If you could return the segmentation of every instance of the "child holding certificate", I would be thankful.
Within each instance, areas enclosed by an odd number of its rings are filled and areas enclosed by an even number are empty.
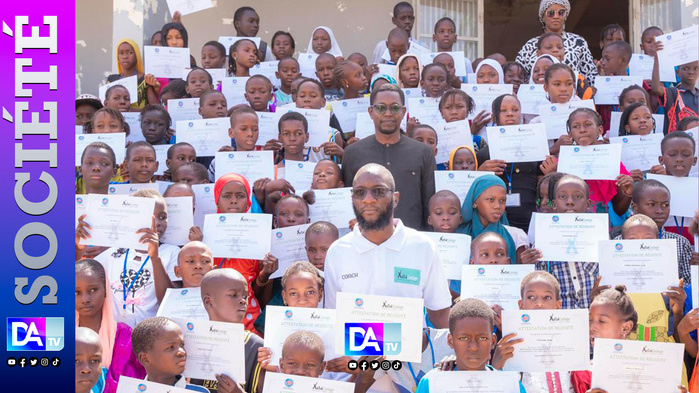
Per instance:
[[[121,174],[125,178],[129,178],[123,182],[117,182],[117,184],[139,184],[152,183],[154,174],[158,170],[159,164],[155,150],[151,144],[145,141],[138,141],[131,144],[126,150],[124,167]]]
[[[126,132],[128,136],[128,126],[120,112],[112,108],[103,108],[96,111],[90,121],[86,122],[83,126],[84,133],[88,134],[97,133],[111,133]],[[85,186],[82,174],[80,168],[76,168],[76,194],[85,194]],[[110,181],[117,182],[121,182],[123,179],[120,173],[125,165],[119,163],[120,167]]]
[[[562,62],[564,61],[565,49],[563,38],[558,33],[548,32],[540,36],[537,45],[537,56],[548,55],[555,57],[558,61]],[[575,89],[576,96],[582,100],[591,99],[593,98],[595,90],[587,77],[581,73],[578,73],[576,78]]]
[[[199,98],[206,92],[214,89],[212,76],[205,69],[196,67],[187,74],[186,81],[186,90],[189,98]]]
[[[430,199],[428,205],[429,213],[427,222],[432,228],[433,232],[444,233],[455,233],[462,222],[461,207],[461,203],[457,195],[448,190],[439,190]],[[456,299],[459,295],[461,286],[461,280],[449,280],[449,285],[452,299]]]
[[[177,264],[174,268],[175,275],[182,280],[182,288],[199,287],[205,274],[213,269],[213,257],[210,248],[204,243],[200,241],[191,241],[182,247],[178,255]]]
[[[308,147],[305,154],[308,158],[306,161],[317,162],[323,159],[330,158],[339,163],[344,152],[343,147],[345,146],[344,137],[340,129],[339,122],[333,113],[331,115],[328,127],[328,141],[324,143],[319,147]],[[300,82],[297,88],[295,104],[297,108],[304,109],[322,109],[326,107],[325,89],[321,83],[314,79],[309,78]]]
[[[291,85],[295,79],[297,79],[300,75],[299,71],[300,67],[298,61],[292,57],[289,57],[279,60],[278,67],[275,76],[280,80],[281,84],[274,94],[276,103],[280,106],[292,102]]]
[[[104,391],[105,385],[105,378],[107,374],[107,368],[101,366],[103,358],[102,347],[100,342],[100,338],[95,332],[88,328],[81,327],[77,327],[75,334],[75,372],[76,378],[75,393],[100,393]]]
[[[116,46],[116,52],[118,74],[112,74],[107,77],[107,82],[113,82],[120,79],[132,76],[136,76],[137,80],[137,85],[138,97],[137,102],[133,104],[134,108],[139,109],[148,103],[158,103],[157,92],[146,81],[144,73],[143,63],[139,46],[136,42],[130,39],[121,39]]]
[[[469,114],[473,111],[475,104],[472,98],[466,94],[463,90],[457,89],[451,89],[444,92],[439,103],[439,109],[442,116],[447,123],[455,121],[465,120]],[[478,130],[471,127],[471,131],[473,136],[473,149],[477,151],[486,145],[485,141],[481,136],[476,134]]]
[[[169,132],[172,125],[172,121],[170,115],[162,106],[148,104],[142,109],[139,117],[142,133],[146,141],[152,145],[171,144],[175,139],[174,135],[170,136]]]
[[[105,93],[104,107],[118,110],[120,112],[129,112],[131,108],[130,102],[130,97],[128,89],[122,85],[112,85]]]
[[[153,317],[140,322],[134,329],[132,335],[132,344],[134,352],[145,369],[147,373],[145,380],[194,391],[209,393],[208,389],[200,386],[189,384],[183,376],[186,363],[186,354],[182,329],[171,319],[164,317]]]
[[[254,42],[249,39],[245,38],[237,41],[231,45],[229,52],[229,59],[228,74],[234,77],[249,77],[250,73],[249,70],[258,63],[258,51]]]

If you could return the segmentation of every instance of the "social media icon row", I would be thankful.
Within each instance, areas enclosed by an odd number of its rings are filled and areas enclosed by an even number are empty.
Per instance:
[[[21,357],[17,359],[13,357],[9,357],[7,360],[7,366],[12,367],[19,366],[20,368],[24,368],[28,366],[33,367],[37,367],[39,364],[43,367],[48,367],[50,363],[54,367],[58,367],[60,364],[60,359],[57,357],[55,357],[50,360],[46,357],[41,358],[40,360],[35,357],[32,357],[28,359],[24,357]]]
[[[392,369],[397,371],[402,368],[402,363],[396,360],[392,362],[387,360],[380,362],[377,360],[370,361],[364,360],[356,361],[351,359],[348,363],[348,368],[351,370],[355,370],[357,369],[366,370],[369,368],[375,371],[380,368],[386,371]]]

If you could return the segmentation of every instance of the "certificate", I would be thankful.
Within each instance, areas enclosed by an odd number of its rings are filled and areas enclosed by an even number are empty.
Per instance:
[[[413,98],[418,98],[423,96],[422,93],[422,88],[417,87],[419,88],[401,88],[401,89],[404,93],[406,99]],[[395,71],[392,75],[391,73],[390,76],[394,77],[395,75]]]
[[[230,258],[251,259],[262,260],[271,249],[272,214],[232,213],[227,214],[210,214],[205,216],[203,231],[204,242],[212,248],[213,257]]]
[[[264,146],[267,141],[274,139],[278,140],[279,136],[278,127],[278,118],[276,114],[272,112],[256,112],[258,119],[258,138],[256,144],[258,146]]]
[[[604,389],[609,392],[628,392],[643,393],[674,392],[678,391],[677,386],[681,384],[684,353],[684,345],[676,343],[653,342],[596,338],[594,344],[594,360],[592,368],[592,376],[591,387]]]
[[[217,209],[216,202],[214,199],[214,184],[196,184],[191,186],[195,195],[194,200],[194,225],[203,228],[204,222],[204,217],[208,214],[216,213]]]
[[[619,96],[622,90],[632,85],[642,86],[643,81],[643,77],[639,76],[599,76],[595,78],[595,84],[596,92],[594,96],[595,105],[619,105]]]
[[[180,78],[183,69],[190,67],[190,52],[189,48],[182,48],[162,46],[145,46],[144,50],[145,74],[152,74],[156,77],[161,78],[169,78],[176,79]]]
[[[227,103],[228,109],[229,109],[236,105],[248,103],[244,95],[245,93],[245,88],[247,81],[250,77],[228,77],[223,79],[221,86],[221,93],[225,96]]]
[[[540,123],[536,124],[486,127],[488,143],[490,147],[490,159],[496,159],[503,160],[509,163],[530,162],[544,161],[549,153],[546,131],[543,124]]]
[[[579,101],[573,101],[563,104],[548,104],[539,106],[539,113],[541,120],[541,122],[545,124],[548,139],[557,139],[561,136],[567,134],[567,129],[566,124],[570,114],[577,108],[585,107],[590,109],[595,110],[595,104],[593,100],[583,100]]]
[[[85,195],[84,195],[79,194],[75,195],[75,227],[77,227],[78,223],[78,218],[84,214],[85,214],[86,210],[87,202],[85,199]]]
[[[269,278],[277,278],[282,277],[287,268],[296,262],[308,260],[305,248],[305,237],[307,229],[312,224],[303,224],[282,228],[277,228],[272,231],[271,244],[271,254],[275,256],[278,260],[278,269]]]
[[[507,360],[503,368],[504,371],[537,372],[563,372],[585,370],[589,369],[589,333],[588,310],[583,309],[573,310],[502,310],[502,322],[503,336],[514,333],[524,341],[514,346],[514,356]]]
[[[660,69],[668,69],[691,62],[696,61],[699,57],[699,34],[697,25],[693,25],[687,28],[655,37],[655,41],[663,43],[664,47],[663,50],[657,52],[658,60]]]
[[[643,78],[643,80],[651,80],[654,63],[654,57],[649,55],[641,54],[632,54],[631,58],[629,62],[629,75]]]
[[[178,11],[184,16],[195,12],[205,10],[213,7],[212,0],[167,0],[168,8],[170,11],[171,15]]]
[[[181,388],[177,388],[172,386],[144,380],[131,378],[126,376],[120,376],[116,393],[134,393],[138,392],[159,393],[190,393],[191,391]]]
[[[348,228],[351,220],[356,218],[354,214],[351,196],[351,188],[341,188],[321,190],[313,190],[315,197],[315,202],[309,205],[310,215],[311,222],[323,221],[327,221],[339,228]]]
[[[699,127],[695,127],[684,131],[695,140],[695,146],[699,146]],[[699,159],[697,164],[693,165],[688,176],[693,177],[699,177]],[[699,148],[695,148],[695,153],[694,151],[695,158],[699,156]]]
[[[202,119],[202,117],[199,113],[199,98],[187,98],[183,99],[169,99],[167,109],[171,117],[173,127],[177,130],[177,123],[184,121],[188,121]],[[180,137],[178,134],[178,143]],[[139,124],[139,131],[140,129],[140,122]]]
[[[525,114],[539,114],[539,107],[550,103],[546,97],[546,93],[543,88],[543,85],[537,84],[524,84],[519,87],[517,95],[521,105],[521,111]]]
[[[208,320],[208,314],[205,309],[202,300],[200,287],[194,287],[190,288],[168,288],[157,312],[157,316],[162,316],[170,318],[180,318]]]
[[[125,121],[128,125],[130,130],[129,135],[126,136],[126,142],[145,141],[145,137],[142,132],[141,128],[140,119],[140,112],[123,112],[122,115]],[[176,100],[171,100],[168,102],[172,102]],[[175,128],[174,122],[172,127]],[[198,103],[197,106],[198,109]],[[172,118],[172,112],[171,115]]]
[[[386,75],[395,78],[397,71],[397,66],[384,63],[382,63],[377,65],[378,67],[378,74],[381,75]]]
[[[473,182],[479,177],[493,174],[492,172],[484,171],[465,171],[435,171],[435,191],[448,190],[454,192],[459,198],[462,204]]]
[[[75,166],[81,166],[82,162],[81,161],[84,150],[90,143],[97,142],[103,142],[112,148],[116,157],[116,164],[118,165],[124,162],[125,152],[126,134],[122,132],[116,133],[108,133],[86,134],[77,135],[75,138]]]
[[[144,183],[138,184],[124,183],[122,184],[110,184],[108,190],[108,195],[130,195],[140,190],[145,189],[152,189],[157,191],[161,191],[157,183]]]
[[[231,139],[228,134],[228,130],[230,127],[230,120],[227,118],[213,118],[206,119],[183,121],[177,121],[177,142],[186,142],[190,144],[194,147],[198,157],[215,156],[219,149],[223,146],[231,146]]]
[[[335,330],[336,312],[334,309],[290,307],[274,306],[269,305],[266,309],[265,320],[265,328],[264,346],[270,349],[272,356],[270,361],[270,365],[279,365],[279,360],[281,356],[284,342],[287,337],[293,333],[301,331],[309,331],[318,335],[323,341],[325,348],[325,361],[332,359],[343,354],[337,354],[334,347],[335,341]]]
[[[345,324],[372,323],[372,328],[383,330],[383,348],[378,348],[388,360],[396,360],[412,362],[421,362],[422,350],[423,299],[415,298],[396,297],[338,292],[337,297],[337,306],[335,332],[335,348],[339,350],[344,348],[344,355],[351,356],[362,349],[355,348],[357,341],[361,342],[366,340],[359,331],[352,332],[351,328]],[[346,335],[352,341],[345,344]],[[364,334],[369,334],[367,329]]]
[[[429,381],[430,392],[451,393],[519,393],[520,391],[519,384],[520,378],[518,373],[505,371],[498,372],[486,371],[453,371],[449,372],[439,372],[430,374]]]
[[[440,260],[446,273],[447,279],[454,280],[460,280],[462,267],[469,263],[471,238],[469,235],[453,233],[421,232],[433,241],[437,249]]]
[[[650,170],[651,167],[658,164],[658,158],[661,154],[661,142],[664,136],[662,132],[658,133],[645,135],[630,135],[622,137],[610,138],[610,144],[619,144],[622,146],[621,157],[621,161],[627,169],[639,169],[643,171]]]
[[[164,194],[170,186],[174,184],[174,182],[164,181],[156,180],[155,183],[157,185],[159,193],[162,195],[164,195]]]
[[[354,393],[354,383],[345,382],[326,379],[314,378],[302,376],[291,375],[280,373],[271,372],[265,374],[263,393],[268,393],[291,392],[295,391],[300,392],[309,392],[320,391],[336,393]]]
[[[369,113],[367,112],[369,105],[369,98],[361,97],[360,98],[334,101],[331,102],[332,110],[337,118],[344,133],[348,133],[353,131],[357,121],[357,114],[362,113]]]
[[[440,99],[441,98],[419,97],[414,98],[408,98],[408,111],[407,115],[411,118],[417,118],[421,124],[427,124],[432,126],[445,122],[438,108]]]
[[[474,298],[479,299],[487,303],[491,306],[496,305],[500,305],[503,309],[512,310],[519,310],[518,301],[522,298],[521,291],[521,282],[523,277],[534,270],[534,265],[530,264],[526,265],[521,265],[513,264],[511,265],[464,265],[459,279],[461,280],[461,298]]]
[[[184,376],[192,379],[215,380],[215,374],[225,374],[236,382],[245,383],[245,362],[241,361],[244,357],[244,324],[209,321],[208,319],[173,318],[175,322],[180,326],[183,332],[185,349],[187,356]]]
[[[242,39],[246,39],[250,40],[254,42],[258,49],[260,45],[261,39],[260,37],[249,37],[227,36],[219,36],[218,41],[220,43],[225,47],[227,57],[229,54],[230,47],[237,41]]]
[[[535,245],[543,254],[542,260],[546,261],[587,262],[599,262],[598,247],[598,242],[609,240],[609,221],[607,214],[585,213],[581,214],[573,213],[553,214],[537,213],[535,223]]]
[[[226,151],[215,153],[216,164],[215,173],[217,181],[222,176],[229,173],[236,173],[246,178],[250,184],[259,179],[264,178],[274,179],[275,175],[272,151],[242,151],[238,152]]]
[[[645,178],[659,181],[665,185],[670,191],[671,198],[670,203],[670,214],[675,216],[686,217],[694,217],[695,212],[699,209],[699,178],[695,177],[683,177],[685,178],[647,173]]]
[[[466,69],[465,56],[463,51],[456,51],[452,52],[440,52],[423,54],[421,57],[421,61],[423,66],[434,62],[434,58],[440,55],[444,54],[448,54],[452,58],[454,66],[456,76],[464,77],[467,76],[468,72]]]
[[[249,70],[251,76],[258,75],[262,75],[268,78],[272,84],[272,85],[277,87],[281,85],[280,80],[276,77],[276,73],[278,69],[278,65],[279,61],[266,61],[258,63]]]
[[[606,137],[610,138],[619,136],[619,129],[622,112],[611,112],[610,121],[610,128]],[[652,118],[654,119],[655,123],[655,130],[651,133],[656,134],[663,134],[664,126],[664,114],[652,114]]]
[[[310,190],[313,179],[313,174],[315,169],[316,163],[311,161],[306,162],[287,160],[285,163],[285,173],[284,178],[297,190]]]
[[[375,135],[375,126],[373,121],[368,112],[366,113],[358,113],[356,117],[355,135],[358,139],[362,139],[369,136]]]
[[[181,246],[189,243],[189,232],[193,224],[193,198],[188,195],[183,197],[168,197],[164,198],[167,206],[168,224],[162,239],[163,243]]]
[[[107,90],[113,86],[118,85],[124,86],[127,90],[129,94],[130,99],[130,103],[138,103],[137,75],[134,75],[129,77],[123,78],[99,87],[99,95],[100,101],[104,102],[106,97]]]
[[[460,88],[476,101],[474,109],[469,116],[469,119],[475,118],[482,110],[488,113],[492,112],[492,102],[499,96],[505,94],[513,94],[513,85],[509,84],[462,84]]]
[[[325,109],[313,109],[291,108],[287,109],[284,107],[277,110],[277,123],[282,115],[289,112],[296,112],[301,114],[306,118],[308,125],[309,141],[304,145],[307,147],[319,147],[324,143],[328,142],[332,136],[330,133],[330,127],[329,125],[331,112]]]
[[[167,169],[167,153],[170,147],[174,145],[164,144],[166,145],[152,145],[156,153],[156,160],[158,163],[158,168],[154,174],[155,176],[163,175],[165,170]]]
[[[438,135],[437,146],[437,154],[435,157],[436,163],[444,163],[448,162],[451,151],[460,146],[473,146],[473,136],[471,133],[468,120],[463,120],[446,123],[442,122],[433,125]]]
[[[616,240],[600,241],[599,246],[599,274],[602,278],[600,285],[609,285],[613,287],[620,284],[626,285],[628,293],[658,293],[665,292],[669,286],[677,286],[679,280],[677,270],[677,239],[646,239],[644,240]]]
[[[119,247],[131,248],[139,250],[145,250],[147,246],[139,242],[143,234],[135,232],[143,228],[151,228],[156,199],[135,197],[123,195],[111,195],[89,194],[85,196],[86,201],[85,222],[91,225],[90,233],[91,237],[87,239],[80,239],[80,244],[94,246]]]
[[[300,71],[301,75],[305,77],[315,79],[317,80],[315,63],[317,58],[319,55],[315,53],[299,53],[297,58],[299,63]]]
[[[561,146],[559,154],[558,171],[562,173],[572,174],[580,177],[586,180],[615,180],[620,173],[621,163],[621,154],[622,146],[619,144],[595,145],[585,146]]]

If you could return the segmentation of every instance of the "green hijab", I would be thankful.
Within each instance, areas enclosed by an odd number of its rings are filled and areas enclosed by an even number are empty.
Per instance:
[[[483,232],[495,232],[504,238],[508,247],[508,257],[510,257],[512,263],[516,263],[516,249],[514,241],[505,227],[508,223],[505,212],[497,223],[489,223],[485,228],[479,218],[477,210],[474,206],[475,202],[482,193],[487,189],[494,186],[498,186],[506,190],[506,186],[503,180],[493,175],[485,175],[477,178],[473,183],[466,197],[462,206],[461,212],[463,219],[461,224],[456,232],[470,235],[473,240]]]

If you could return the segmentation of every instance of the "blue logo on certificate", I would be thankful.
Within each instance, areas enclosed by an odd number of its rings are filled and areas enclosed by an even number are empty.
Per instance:
[[[294,381],[290,378],[287,378],[285,381],[285,386],[289,388],[293,386],[294,385]]]
[[[233,153],[229,153],[228,156],[229,159],[233,159],[234,158],[234,154]]]
[[[579,152],[580,150],[580,148],[579,147],[575,147],[574,150],[574,152]]]
[[[283,237],[283,233],[279,231],[277,232],[276,232],[275,236],[277,237],[275,238],[281,239]]]
[[[623,249],[623,244],[619,243],[616,243],[615,245],[615,249],[618,251],[622,251]]]
[[[356,299],[355,300],[355,305],[358,307],[362,307],[364,302],[362,298],[358,298]]]
[[[481,275],[485,273],[485,269],[481,267],[478,270],[478,274]]]
[[[288,318],[292,318],[293,316],[293,311],[291,310],[286,310],[285,313],[285,317]]]
[[[530,320],[531,319],[529,315],[527,314],[523,314],[521,318],[523,322],[528,323]]]
[[[226,218],[226,217],[222,215],[223,216],[219,216],[219,221],[221,222],[225,222]]]
[[[555,215],[553,216],[552,217],[552,221],[554,222],[558,222],[560,218],[558,217],[560,216]]]
[[[181,292],[181,295],[185,295],[189,292],[188,291],[187,289],[183,289]]]
[[[192,329],[193,331],[194,327],[193,323],[189,322],[186,324],[186,328],[191,331]]]
[[[614,346],[615,351],[621,351],[623,349],[623,345],[620,343],[616,343]]]
[[[107,198],[103,198],[102,201],[102,205],[107,205],[109,203],[109,199]],[[110,190],[112,192],[116,191],[115,190],[114,187],[111,187]]]

